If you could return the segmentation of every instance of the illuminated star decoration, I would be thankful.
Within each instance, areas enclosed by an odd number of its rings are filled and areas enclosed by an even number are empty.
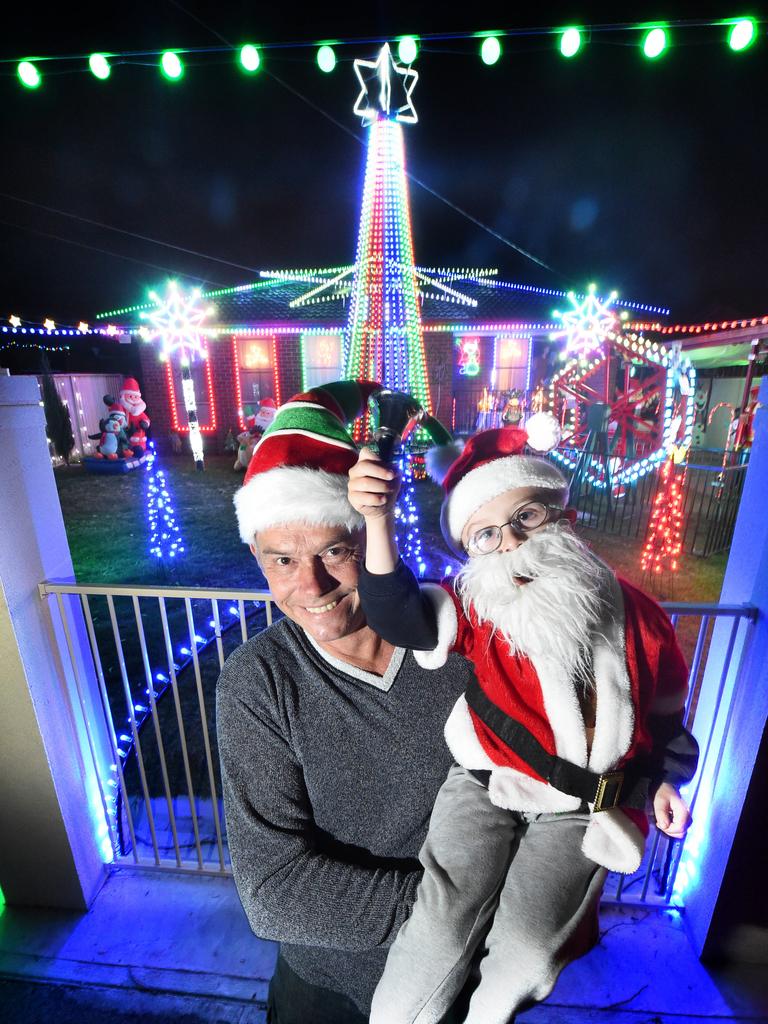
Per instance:
[[[44,327],[47,331],[51,331],[55,329],[55,323],[52,319],[48,318],[42,323]]]
[[[572,291],[567,295],[574,309],[563,313],[555,309],[552,314],[561,321],[564,329],[549,336],[554,340],[566,338],[565,354],[577,356],[585,356],[599,346],[608,334],[617,325],[617,317],[608,306],[617,298],[617,292],[612,291],[606,303],[601,302],[595,294],[596,286],[591,284],[584,299],[580,302]]]
[[[82,321],[78,325],[78,331],[83,334],[88,333],[89,327],[89,323]]]
[[[20,327],[21,323],[21,318],[16,315],[10,315],[9,320],[10,324],[15,328]]]
[[[389,45],[385,43],[374,62],[355,58],[354,69],[361,86],[361,90],[354,107],[354,113],[361,117],[364,125],[369,125],[378,119],[380,113],[398,122],[416,123],[418,118],[410,96],[418,80],[418,73],[412,69],[397,64],[392,56]],[[400,89],[404,95],[404,102],[393,109],[393,91],[397,93]],[[365,76],[364,69],[374,72]]]
[[[149,340],[159,339],[161,346],[160,359],[166,361],[173,354],[178,352],[182,362],[194,361],[195,357],[205,359],[207,355],[201,330],[201,324],[212,312],[211,308],[206,309],[199,306],[201,291],[196,288],[186,292],[174,281],[169,281],[165,298],[161,298],[154,292],[148,293],[157,306],[157,310],[139,315],[143,318],[149,320],[153,328],[149,335]]]

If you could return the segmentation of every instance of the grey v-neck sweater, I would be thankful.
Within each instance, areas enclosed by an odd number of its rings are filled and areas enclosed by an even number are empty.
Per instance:
[[[255,934],[281,942],[285,961],[306,981],[347,994],[365,1014],[384,965],[387,949],[410,910],[421,873],[416,857],[425,836],[434,799],[452,761],[443,739],[443,723],[469,680],[470,664],[454,654],[440,673],[420,669],[410,652],[397,649],[385,677],[371,675],[323,654],[297,625],[285,618],[236,650],[226,662],[217,686],[217,724],[229,845],[238,893]]]

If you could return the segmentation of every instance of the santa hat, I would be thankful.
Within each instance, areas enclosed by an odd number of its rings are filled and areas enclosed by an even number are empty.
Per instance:
[[[108,416],[116,415],[120,417],[123,421],[127,421],[127,415],[125,410],[121,404],[117,403],[112,403],[107,408]]]
[[[536,487],[568,494],[568,481],[555,464],[543,458],[525,453],[526,446],[542,453],[554,449],[561,438],[558,421],[548,413],[537,413],[529,418],[524,429],[508,427],[483,431],[471,437],[462,449],[447,444],[427,452],[427,468],[430,475],[444,486],[446,494],[441,511],[441,528],[447,543],[458,555],[463,553],[461,538],[463,530],[470,518],[480,507],[508,490],[521,487]]]
[[[251,544],[257,532],[273,526],[296,522],[314,525],[342,526],[350,530],[363,526],[363,518],[350,504],[347,497],[348,471],[357,461],[358,451],[346,428],[365,408],[369,396],[382,387],[377,382],[348,380],[329,383],[296,395],[278,409],[275,418],[254,450],[243,483],[234,498],[240,535],[244,543]]]
[[[140,392],[140,387],[138,381],[134,378],[125,378],[122,385],[121,391],[133,391]]]

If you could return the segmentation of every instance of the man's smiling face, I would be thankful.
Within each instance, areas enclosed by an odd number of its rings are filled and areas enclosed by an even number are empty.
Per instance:
[[[360,535],[351,533],[342,527],[314,526],[295,523],[269,528],[259,532],[251,548],[263,571],[275,601],[284,614],[298,624],[316,641],[323,644],[346,637],[365,626],[365,619],[357,593],[360,559]]]

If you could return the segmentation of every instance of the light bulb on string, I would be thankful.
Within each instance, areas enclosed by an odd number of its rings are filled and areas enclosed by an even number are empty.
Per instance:
[[[333,47],[327,44],[323,44],[318,49],[316,58],[318,66],[323,73],[329,73],[333,71],[337,62],[336,55]]]
[[[106,54],[101,53],[93,53],[89,58],[89,69],[96,78],[102,81],[108,79],[111,73],[111,68]]]
[[[648,31],[644,34],[642,42],[642,51],[645,58],[649,60],[655,60],[662,56],[668,48],[669,42],[667,28],[660,26],[655,26],[648,29]]]
[[[561,34],[559,40],[559,49],[562,56],[569,59],[577,55],[582,46],[582,34],[580,28],[571,26],[564,29]]]
[[[37,89],[40,85],[42,81],[42,76],[36,65],[30,61],[26,60],[19,63],[17,67],[17,74],[22,84],[28,89]]]
[[[240,48],[239,55],[239,62],[241,69],[248,73],[253,73],[259,70],[261,63],[261,57],[258,48],[252,44],[245,44]]]
[[[754,18],[741,18],[730,22],[730,27],[727,40],[729,48],[735,52],[742,52],[751,46],[757,40],[757,28]]]
[[[173,51],[164,51],[161,57],[160,65],[163,76],[170,81],[177,81],[182,78],[184,71],[183,64],[178,54]]]
[[[498,62],[502,53],[501,43],[497,35],[490,35],[485,37],[481,45],[480,50],[481,59],[486,66],[491,66]]]

